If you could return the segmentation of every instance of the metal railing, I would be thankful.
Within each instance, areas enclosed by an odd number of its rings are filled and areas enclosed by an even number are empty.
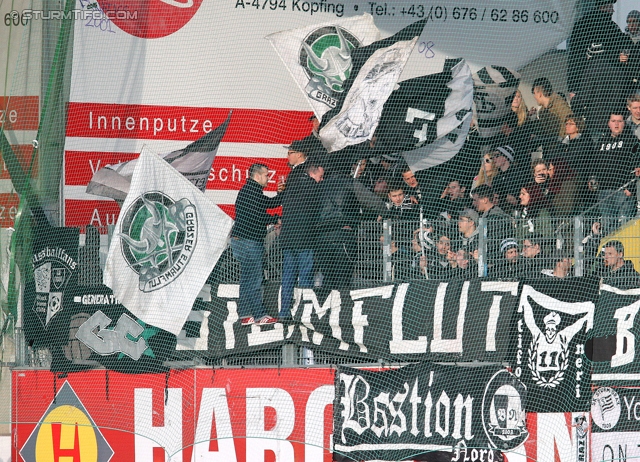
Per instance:
[[[362,287],[418,279],[448,279],[454,277],[529,278],[550,276],[561,259],[570,264],[566,277],[587,275],[598,272],[601,260],[597,251],[602,241],[610,238],[604,233],[618,230],[630,219],[626,217],[602,218],[585,215],[558,217],[548,216],[524,219],[504,215],[498,218],[480,218],[474,238],[465,242],[456,222],[440,221],[436,222],[404,221],[362,221],[357,230],[357,251],[353,276],[353,287]],[[302,366],[363,363],[356,358],[337,356],[292,345],[284,346],[252,355],[239,355],[220,359],[194,360],[193,365],[203,364],[226,367]],[[79,285],[94,285],[102,282],[101,256],[107,253],[108,241],[90,226],[82,237],[79,252]],[[10,340],[15,344],[15,354],[4,358],[5,365],[41,368],[50,367],[51,355],[47,349],[34,349],[23,344],[20,326],[16,326]],[[276,231],[272,229],[265,242],[264,273],[266,281],[280,282],[282,269],[282,251]],[[209,278],[209,283],[239,283],[240,267],[228,248],[221,257]],[[503,245],[508,240],[516,241],[520,272],[499,274],[495,271],[505,260]],[[640,235],[622,233],[629,249],[624,253],[627,259],[640,259]],[[460,261],[454,257],[466,244],[469,272],[458,271]],[[538,253],[533,258],[528,251],[530,245],[537,246]],[[449,247],[437,244],[439,240],[450,241]],[[322,278],[318,273],[315,284],[321,285]]]
[[[517,242],[518,258],[522,266],[530,268],[512,276],[516,278],[543,276],[542,269],[550,275],[560,259],[569,259],[571,266],[568,276],[581,276],[593,273],[598,245],[609,234],[616,231],[629,221],[629,217],[604,218],[581,215],[573,216],[541,216],[524,219],[505,215],[498,218],[480,218],[475,236],[470,245],[466,244],[456,222],[423,222],[422,228],[419,221],[363,221],[357,228],[357,252],[353,278],[353,287],[362,287],[385,283],[418,279],[448,279],[452,277],[498,277],[494,271],[505,259],[502,247],[508,239]],[[280,281],[282,269],[282,254],[277,235],[269,235],[265,247],[264,266],[265,280]],[[230,251],[225,251],[214,271],[216,281],[227,283],[238,283],[240,270]],[[468,255],[469,265],[474,271],[451,271],[460,267],[453,254],[461,250],[476,250]],[[640,258],[640,251],[635,251],[633,245],[625,254],[626,258]],[[448,240],[451,245],[438,247],[439,239]],[[318,274],[315,282],[320,285],[321,278]],[[535,247],[534,251],[528,251],[530,246]]]

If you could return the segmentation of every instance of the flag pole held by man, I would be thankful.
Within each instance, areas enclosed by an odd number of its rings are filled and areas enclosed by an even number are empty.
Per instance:
[[[111,288],[115,296],[127,309],[144,322],[178,335],[192,308],[194,302],[210,273],[224,250],[233,221],[199,189],[182,174],[157,155],[143,148],[134,170],[129,191],[123,203],[110,246],[103,278],[104,284]]]

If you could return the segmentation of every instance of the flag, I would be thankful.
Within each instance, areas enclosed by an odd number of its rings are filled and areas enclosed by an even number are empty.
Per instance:
[[[458,127],[443,137],[433,142],[415,150],[402,153],[403,157],[412,171],[414,172],[431,168],[439,165],[453,158],[462,148],[465,142],[471,123],[471,114],[469,113]]]
[[[187,179],[159,157],[143,148],[132,177],[131,186],[116,224],[116,232],[111,242],[103,279],[104,284],[111,288],[119,301],[132,313],[144,322],[178,335],[190,312],[194,302],[210,273],[226,246],[226,239],[232,225],[232,220]]]
[[[185,148],[162,155],[161,157],[183,175],[204,193],[209,173],[219,146],[229,124],[232,112],[230,111],[225,122]],[[109,165],[95,172],[86,189],[86,193],[109,197],[119,201],[124,201],[129,191],[132,176],[137,164],[137,159],[113,165]]]
[[[474,89],[474,99],[478,130],[479,135],[484,138],[501,134],[501,128],[511,114],[511,105],[520,81],[520,74],[505,67],[497,66],[486,66],[473,75]]]
[[[380,34],[371,15],[366,13],[362,15],[275,33],[265,37],[271,44],[308,100],[316,116],[320,121],[324,113],[336,106],[336,96],[341,93],[343,84],[350,74],[352,66],[351,53],[353,49],[370,44],[379,39]]]
[[[328,152],[338,151],[347,146],[358,144],[372,138],[380,119],[383,107],[394,88],[414,47],[427,21],[421,20],[409,26],[388,38],[357,49],[352,52],[352,73],[343,86],[343,93],[339,98],[335,108],[324,114],[320,131],[320,139]]]
[[[384,107],[376,133],[375,152],[380,155],[397,153],[401,152],[414,172],[441,164],[455,155],[463,145],[469,130],[473,97],[473,85],[469,67],[463,59],[447,59],[442,72],[399,82],[399,88],[392,93]]]

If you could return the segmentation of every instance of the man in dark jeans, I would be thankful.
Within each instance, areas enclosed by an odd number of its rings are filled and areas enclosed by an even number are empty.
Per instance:
[[[238,312],[242,325],[261,324],[272,324],[278,320],[267,315],[262,302],[262,292],[264,240],[267,225],[278,221],[278,217],[267,214],[266,209],[278,207],[281,203],[281,196],[270,198],[263,194],[263,189],[267,184],[269,179],[267,166],[260,164],[253,164],[249,169],[249,178],[238,194],[235,205],[236,213],[236,219],[231,234],[231,246],[234,256],[240,263],[241,270]]]
[[[314,254],[315,240],[312,232],[313,226],[318,220],[318,183],[322,181],[324,170],[317,160],[307,161],[307,153],[313,154],[313,147],[303,141],[293,141],[288,150],[288,160],[292,170],[286,179],[286,186],[282,194],[282,229],[280,240],[283,251],[283,259],[280,320],[291,320],[291,309],[294,287],[305,288],[312,288],[314,284]]]

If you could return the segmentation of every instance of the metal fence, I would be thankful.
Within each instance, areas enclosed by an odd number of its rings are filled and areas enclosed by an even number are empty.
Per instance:
[[[597,255],[598,246],[629,220],[623,217],[619,219],[578,216],[521,218],[504,215],[497,217],[479,219],[474,236],[470,239],[461,233],[458,223],[453,221],[423,221],[422,226],[419,221],[362,221],[357,230],[357,249],[353,279],[353,287],[363,287],[384,283],[423,278],[430,279],[447,279],[459,277],[533,278],[551,274],[561,261],[570,264],[566,277],[588,275],[596,270],[601,260]],[[264,271],[266,280],[280,281],[282,269],[282,253],[277,234],[273,230],[267,237],[265,246]],[[227,250],[214,271],[213,278],[220,282],[236,284],[239,280],[239,264]],[[505,247],[515,248],[522,271],[507,275],[495,271],[505,263]],[[640,240],[629,234],[625,241],[637,241],[638,245],[632,244],[624,255],[628,258],[640,258]],[[316,274],[316,284],[321,285],[321,274]],[[469,271],[456,271],[464,265],[468,265]],[[438,245],[440,241],[448,241],[448,245]],[[457,255],[462,250],[467,254]]]
[[[457,277],[488,277],[498,279],[514,279],[544,277],[553,275],[567,277],[595,274],[600,270],[602,259],[598,254],[599,245],[617,233],[625,243],[625,259],[640,259],[640,236],[624,231],[625,218],[604,220],[599,218],[581,216],[520,218],[503,215],[498,217],[480,218],[471,237],[463,235],[459,223],[452,221],[378,221],[361,222],[357,230],[357,250],[352,283],[354,287],[374,286],[384,283],[420,279],[449,279]],[[228,367],[301,366],[336,364],[358,364],[359,359],[327,354],[292,345],[264,351],[257,355],[249,355],[207,360],[196,358],[189,365],[207,365]],[[79,284],[89,286],[101,283],[104,258],[107,253],[109,240],[95,228],[89,227],[81,238],[79,250]],[[36,350],[25,345],[19,327],[4,338],[4,345],[11,344],[12,354],[3,355],[3,364],[42,368],[49,368],[52,355],[46,350]],[[265,242],[264,274],[266,280],[278,282],[281,278],[283,257],[277,232],[274,228],[269,233]],[[240,267],[228,248],[223,254],[207,282],[228,284],[239,283]],[[509,266],[507,249],[516,249],[509,254],[516,254],[516,264]],[[318,272],[315,285],[321,285],[323,276]]]

